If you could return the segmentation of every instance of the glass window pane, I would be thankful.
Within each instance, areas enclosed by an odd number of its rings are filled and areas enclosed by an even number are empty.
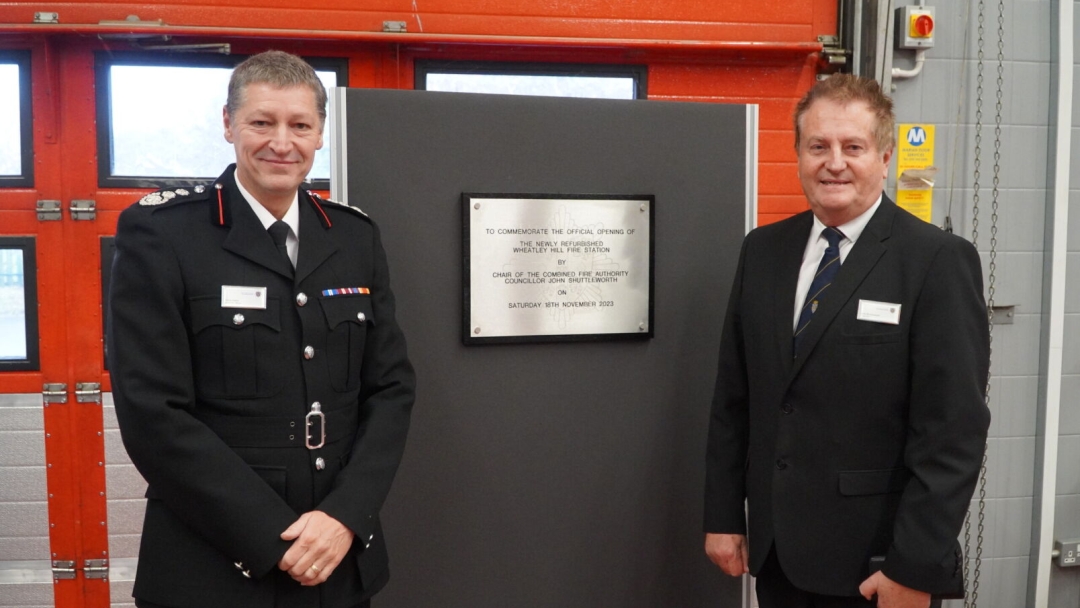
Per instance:
[[[25,273],[23,266],[23,249],[0,249],[0,361],[24,360],[28,359],[27,340]]]
[[[215,178],[235,157],[232,146],[224,140],[222,114],[232,67],[112,65],[110,69],[110,107],[112,175],[126,177],[165,178]],[[329,146],[325,145],[316,155],[310,179],[329,179]],[[331,71],[316,71],[326,88],[336,86],[337,74]],[[323,132],[328,135],[331,127],[327,123]]]
[[[568,97],[633,100],[635,96],[636,83],[634,78],[629,76],[623,77],[560,75],[483,74],[439,73],[427,73],[426,90],[433,91]]]
[[[22,175],[22,163],[21,114],[20,98],[22,93],[20,89],[20,65],[13,63],[0,63],[0,175],[9,176]]]

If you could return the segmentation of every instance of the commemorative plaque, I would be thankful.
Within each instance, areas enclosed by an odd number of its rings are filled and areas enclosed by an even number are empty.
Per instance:
[[[468,344],[646,338],[652,337],[654,197],[647,195],[540,195],[463,193],[463,238],[464,298],[463,341]]]

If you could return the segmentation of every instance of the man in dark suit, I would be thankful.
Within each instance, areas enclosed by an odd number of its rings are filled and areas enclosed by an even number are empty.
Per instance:
[[[124,445],[149,485],[134,597],[137,607],[217,608],[362,607],[388,580],[387,556],[378,517],[404,450],[415,383],[396,313],[378,228],[361,211],[323,200],[301,186],[321,145],[327,95],[311,67],[296,56],[273,51],[251,57],[234,70],[224,113],[225,138],[235,146],[236,162],[211,184],[151,193],[120,215],[111,285],[108,354],[117,414]]]
[[[926,608],[933,596],[962,594],[962,557],[957,537],[979,474],[989,422],[983,394],[988,377],[989,339],[979,257],[971,244],[901,211],[882,193],[895,138],[892,104],[874,81],[837,74],[816,85],[797,106],[795,118],[799,176],[811,210],[751,232],[744,241],[726,315],[708,439],[704,524],[706,553],[727,575],[755,574],[762,608],[875,606],[887,608]]]

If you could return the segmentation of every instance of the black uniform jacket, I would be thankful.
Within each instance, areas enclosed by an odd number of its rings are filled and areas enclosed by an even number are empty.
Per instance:
[[[134,597],[163,606],[214,608],[293,606],[350,607],[376,592],[388,578],[387,558],[378,516],[403,453],[416,384],[402,333],[397,324],[386,259],[376,226],[357,210],[299,191],[299,251],[295,272],[235,186],[233,166],[211,185],[153,193],[121,213],[116,235],[107,341],[111,378],[122,438],[133,462],[150,484]],[[320,509],[349,527],[356,535],[349,554],[324,585],[303,588],[275,565],[291,544],[278,536],[303,513]],[[237,287],[250,288],[240,307],[224,306]],[[317,402],[325,420],[309,414]]]
[[[853,596],[869,573],[869,558],[884,556],[884,574],[905,586],[937,594],[962,594],[962,558],[957,538],[979,474],[990,418],[984,399],[989,363],[989,336],[979,257],[973,245],[901,210],[886,198],[869,221],[801,337],[798,356],[793,355],[793,313],[799,269],[812,224],[811,211],[752,231],[744,241],[724,325],[708,441],[705,532],[745,533],[749,516],[750,572],[758,573],[773,543],[784,572],[797,587],[815,593]],[[859,319],[860,301],[899,305],[898,325]]]

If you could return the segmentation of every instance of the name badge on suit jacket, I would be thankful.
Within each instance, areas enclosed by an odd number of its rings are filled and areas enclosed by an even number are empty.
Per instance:
[[[221,308],[228,308],[257,309],[265,310],[267,306],[266,288],[264,287],[223,285],[221,289]]]
[[[859,320],[894,325],[898,325],[900,321],[900,315],[901,305],[899,304],[860,299],[858,304],[857,319]]]

